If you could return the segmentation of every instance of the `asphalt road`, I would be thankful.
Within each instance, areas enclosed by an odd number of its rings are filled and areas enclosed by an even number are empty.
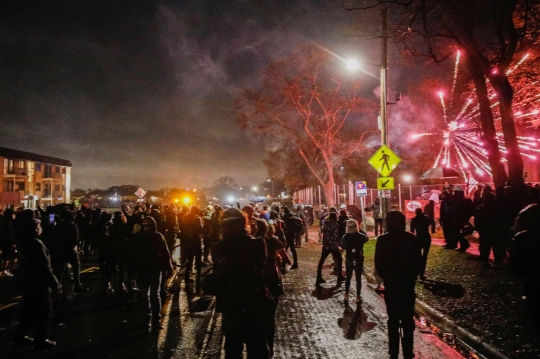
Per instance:
[[[83,259],[83,281],[91,290],[87,293],[73,295],[72,284],[64,284],[65,293],[57,298],[51,338],[59,343],[55,352],[43,353],[32,352],[31,347],[24,347],[13,350],[9,348],[9,341],[18,320],[20,298],[12,281],[1,280],[0,285],[0,358],[194,358],[215,359],[223,357],[220,314],[214,311],[214,300],[193,285],[186,286],[177,279],[171,281],[171,292],[164,302],[163,313],[165,328],[158,337],[151,335],[143,324],[144,317],[138,303],[138,293],[119,294],[106,292],[95,263],[96,258]],[[336,277],[330,274],[330,258],[322,274],[328,282],[319,290],[315,290],[316,265],[320,252],[320,245],[306,244],[299,250],[300,268],[284,275],[285,293],[281,298],[277,316],[277,331],[275,358],[387,358],[386,315],[383,299],[369,288],[364,278],[362,293],[364,302],[359,308],[352,299],[348,305],[343,304],[344,286],[336,286]],[[433,335],[419,323],[416,333],[415,345],[418,359],[462,358],[457,352]],[[205,267],[203,273],[210,269]]]

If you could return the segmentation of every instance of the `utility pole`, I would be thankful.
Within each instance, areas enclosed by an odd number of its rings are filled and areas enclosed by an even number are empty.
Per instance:
[[[381,135],[381,144],[388,146],[388,130],[387,107],[387,82],[386,75],[388,62],[387,59],[387,7],[384,3],[381,13],[381,55],[380,78],[380,92],[381,90],[380,101]],[[389,198],[381,198],[381,211],[384,229],[386,227],[386,219],[389,209]]]

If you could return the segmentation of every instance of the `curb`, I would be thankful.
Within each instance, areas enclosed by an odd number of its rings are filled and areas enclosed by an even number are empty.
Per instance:
[[[457,340],[471,351],[486,358],[493,359],[510,359],[510,358],[499,352],[496,348],[482,340],[482,338],[475,335],[455,323],[452,319],[426,303],[419,299],[416,299],[415,308],[416,313],[427,318],[436,326],[446,333],[451,333]],[[364,267],[364,275],[374,282],[375,280],[373,273],[370,269]]]

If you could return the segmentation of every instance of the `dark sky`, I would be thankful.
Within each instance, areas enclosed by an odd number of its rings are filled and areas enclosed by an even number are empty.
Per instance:
[[[33,2],[19,3],[19,7],[2,10],[0,58],[0,142],[2,146],[71,160],[74,166],[73,188],[105,187],[122,184],[140,184],[146,188],[206,186],[219,176],[231,175],[240,183],[256,184],[266,177],[266,170],[261,161],[264,155],[263,143],[246,137],[234,122],[236,114],[231,108],[232,101],[243,88],[256,85],[262,68],[274,59],[281,58],[310,41],[315,41],[344,56],[363,54],[369,61],[377,61],[378,42],[344,35],[344,29],[358,20],[359,16],[326,2],[313,0],[290,1],[252,0],[134,1],[65,1],[39,5]],[[392,75],[398,79],[400,74],[395,68]],[[367,15],[363,21],[374,20]]]

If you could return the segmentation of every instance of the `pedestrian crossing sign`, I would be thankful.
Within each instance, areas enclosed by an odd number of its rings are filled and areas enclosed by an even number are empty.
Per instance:
[[[376,153],[369,159],[368,163],[380,174],[384,177],[388,177],[401,161],[400,157],[395,154],[390,148],[383,144]]]
[[[377,179],[377,189],[380,190],[393,190],[394,188],[394,177],[380,177],[378,178]]]

